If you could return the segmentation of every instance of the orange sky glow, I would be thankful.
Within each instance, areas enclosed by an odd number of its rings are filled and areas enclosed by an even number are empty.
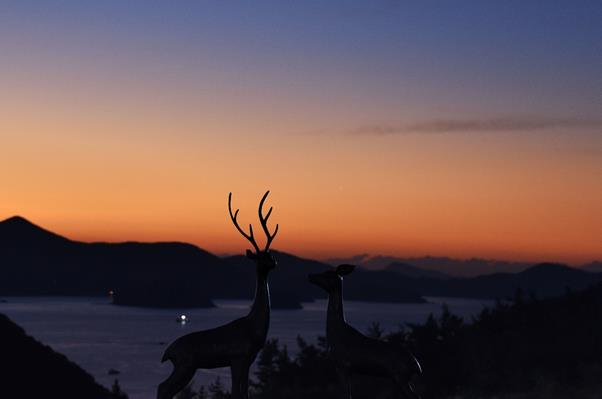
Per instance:
[[[65,33],[56,21],[36,25],[32,20],[27,34],[9,39],[0,28],[3,47],[0,106],[0,219],[20,214],[35,223],[73,239],[88,241],[186,241],[216,253],[241,253],[248,245],[232,226],[227,213],[227,193],[233,191],[234,206],[241,209],[240,221],[257,223],[256,208],[263,191],[270,188],[269,204],[275,207],[271,220],[281,226],[273,247],[302,256],[321,258],[368,253],[376,255],[476,257],[534,261],[561,261],[576,264],[602,259],[602,123],[591,116],[600,115],[596,78],[591,92],[581,91],[579,79],[567,80],[575,90],[554,86],[557,76],[537,75],[496,77],[497,63],[469,71],[476,64],[449,58],[436,70],[424,55],[397,59],[374,53],[378,47],[365,45],[373,65],[351,60],[342,41],[331,45],[340,52],[317,49],[305,59],[288,51],[286,45],[254,49],[262,54],[251,57],[226,39],[216,44],[202,42],[192,49],[175,46],[188,31],[166,31],[160,42],[145,39],[146,25],[135,26],[118,40],[104,31],[84,37]],[[527,70],[530,64],[517,59],[503,70]],[[561,119],[576,109],[586,116],[576,121]],[[486,121],[447,126],[442,121],[467,120]],[[279,63],[280,54],[291,61]],[[540,114],[547,120],[533,122]]]
[[[113,137],[58,134],[65,131],[90,130],[93,123],[85,120],[39,121],[35,125],[15,120],[10,146],[3,146],[2,160],[12,167],[0,170],[4,188],[1,216],[19,214],[71,238],[88,241],[171,240],[191,242],[216,253],[241,252],[247,245],[229,222],[226,205],[228,191],[234,192],[234,206],[241,208],[241,221],[256,223],[256,205],[265,188],[273,191],[268,202],[276,208],[271,219],[282,227],[274,247],[305,256],[324,257],[368,252],[373,254],[473,256],[512,259],[584,262],[602,257],[600,245],[602,235],[600,163],[587,141],[562,141],[544,145],[530,137],[478,135],[444,136],[363,137],[338,134],[282,136],[256,132],[250,141],[248,133],[202,134],[176,140],[171,136],[122,142],[117,131]],[[157,125],[144,117],[140,131],[147,122],[151,129]]]

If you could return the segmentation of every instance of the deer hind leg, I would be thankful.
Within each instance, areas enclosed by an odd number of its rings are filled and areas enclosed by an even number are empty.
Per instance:
[[[157,399],[171,399],[185,387],[191,380],[195,373],[196,368],[187,364],[174,364],[174,368],[170,376],[158,386],[157,395]]]
[[[232,361],[231,366],[232,387],[231,388],[232,399],[248,399],[248,379],[250,364],[246,359],[237,359]]]

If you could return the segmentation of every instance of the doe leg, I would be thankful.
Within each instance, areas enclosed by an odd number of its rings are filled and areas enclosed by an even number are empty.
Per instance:
[[[191,380],[194,375],[196,370],[194,367],[187,365],[175,365],[174,369],[168,378],[158,386],[157,395],[157,399],[171,399],[185,387]]]
[[[345,370],[341,368],[336,369],[339,380],[343,389],[343,398],[346,399],[352,399],[350,382],[349,373]]]
[[[231,371],[232,385],[231,389],[232,399],[248,399],[248,378],[250,365],[248,361],[244,359],[237,359],[232,361],[231,366]]]

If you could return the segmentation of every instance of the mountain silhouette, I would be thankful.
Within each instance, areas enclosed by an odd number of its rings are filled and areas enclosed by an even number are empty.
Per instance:
[[[0,295],[69,295],[106,296],[112,290],[114,303],[122,305],[164,307],[213,307],[212,299],[252,299],[256,282],[254,264],[242,255],[220,258],[194,245],[178,242],[143,243],[137,242],[111,243],[86,243],[71,240],[44,229],[20,217],[13,217],[0,222]],[[602,273],[593,273],[557,264],[540,264],[517,273],[498,273],[466,278],[450,277],[436,271],[411,264],[390,263],[385,270],[371,271],[360,268],[345,284],[345,297],[349,300],[423,303],[423,296],[440,296],[482,298],[511,298],[518,289],[543,297],[563,294],[567,288],[575,290],[585,288],[602,280]],[[324,297],[324,292],[307,283],[307,274],[321,272],[330,268],[329,264],[273,250],[278,269],[270,276],[273,308],[299,309],[301,302]]]
[[[71,241],[61,236],[44,229],[32,223],[26,219],[20,216],[15,216],[0,222],[0,243],[6,247],[28,247],[32,246],[41,247],[46,247],[68,245]]]
[[[547,263],[541,263],[519,273],[498,273],[470,278],[458,278],[438,281],[433,279],[416,280],[417,290],[425,295],[476,298],[487,298],[492,299],[513,297],[518,290],[543,298],[563,295],[567,289],[574,290],[581,290],[602,281],[602,273],[592,273],[559,264]]]
[[[211,299],[252,299],[255,286],[255,265],[242,255],[222,259],[194,245],[176,242],[148,243],[131,242],[119,243],[86,243],[70,240],[41,228],[21,217],[14,217],[0,222],[0,295],[107,295],[112,291],[115,304],[123,305],[164,307],[202,307],[213,306]],[[300,302],[323,297],[323,293],[306,282],[307,274],[327,270],[330,266],[324,263],[274,251],[278,264],[278,272],[272,274],[270,281],[274,308],[300,308]],[[385,276],[378,272],[365,272],[367,277],[364,282],[359,276],[348,284],[346,296],[350,299],[422,302],[421,296],[408,285],[403,290],[403,277],[390,273]]]
[[[212,284],[203,284],[208,278],[214,283],[225,279],[224,271],[219,267],[224,263],[219,258],[193,245],[181,243],[84,243],[70,240],[41,228],[21,217],[13,217],[0,223],[0,262],[1,268],[0,295],[107,295],[110,290],[117,296],[123,295],[129,299],[155,291],[157,301],[164,296],[166,307],[173,300],[175,305],[197,298],[196,303],[210,305]],[[164,289],[160,290],[152,289],[159,286]]]
[[[433,270],[421,268],[405,263],[398,262],[394,262],[386,266],[384,270],[398,273],[407,277],[418,278],[425,278],[448,279],[452,277],[442,272]]]
[[[583,265],[582,269],[586,271],[595,272],[602,272],[602,262],[599,261],[595,261],[588,264],[584,265]]]
[[[458,277],[475,277],[481,275],[504,272],[511,273],[516,273],[525,270],[533,265],[532,263],[522,262],[512,262],[477,258],[463,259],[456,259],[448,257],[438,256],[410,257],[405,258],[401,257],[378,255],[359,254],[351,257],[330,259],[326,262],[333,265],[344,263],[348,263],[355,264],[364,268],[372,270],[382,270],[394,263],[405,264],[419,269],[439,272],[449,276]]]

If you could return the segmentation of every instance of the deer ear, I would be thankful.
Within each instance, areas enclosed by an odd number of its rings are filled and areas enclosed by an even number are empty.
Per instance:
[[[256,255],[251,250],[247,249],[246,251],[246,255],[249,259],[254,260],[256,259]]]
[[[354,271],[355,267],[354,265],[346,264],[341,264],[343,265],[339,265],[336,269],[336,273],[340,276],[348,275]]]

